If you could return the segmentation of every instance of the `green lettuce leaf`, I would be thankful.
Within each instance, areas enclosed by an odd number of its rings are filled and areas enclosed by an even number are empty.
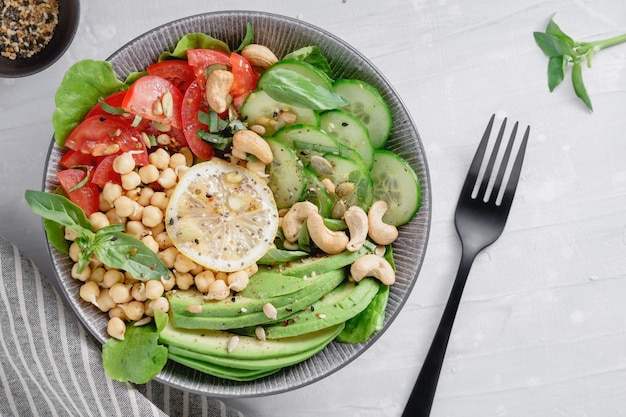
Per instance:
[[[104,98],[115,92],[127,89],[127,85],[118,79],[110,63],[103,61],[91,60],[80,60],[68,69],[55,95],[55,102],[56,108],[51,119],[55,133],[55,140],[59,146],[63,146],[67,138],[74,128],[78,125],[93,106],[97,103],[99,99]]]
[[[378,291],[366,309],[354,317],[346,321],[343,331],[338,335],[336,340],[343,343],[361,343],[370,339],[374,333],[382,329],[384,324],[385,312],[388,300],[389,292],[389,286],[385,285],[380,285]]]
[[[108,376],[116,381],[144,384],[156,376],[163,368],[167,362],[168,352],[166,347],[158,344],[159,334],[167,322],[167,314],[155,311],[155,320],[156,326],[148,325],[136,327],[131,324],[127,324],[127,329],[123,340],[111,338],[103,345],[102,352],[103,367]]]

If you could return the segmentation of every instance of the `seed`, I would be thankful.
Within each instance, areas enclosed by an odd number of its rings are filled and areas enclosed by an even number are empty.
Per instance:
[[[152,110],[155,115],[162,115],[163,113],[163,108],[162,104],[160,100],[156,100],[153,105]]]
[[[331,162],[324,158],[318,155],[313,155],[310,159],[310,164],[317,174],[324,175],[331,175],[334,171]]]
[[[292,124],[296,122],[297,120],[297,116],[295,113],[289,112],[282,112],[279,116],[279,118],[285,122],[285,123]]]
[[[227,349],[229,353],[233,351],[237,346],[239,342],[239,338],[238,336],[234,336],[230,338]]]
[[[267,340],[266,339],[266,335],[265,330],[262,326],[257,326],[255,329],[255,334],[258,340],[263,341]]]
[[[148,324],[152,321],[152,318],[148,316],[147,316],[137,321],[132,325],[135,327],[139,327]]]
[[[226,182],[234,185],[239,184],[244,180],[244,176],[240,173],[236,171],[231,171],[226,174],[224,178]]]
[[[193,314],[198,314],[202,312],[202,305],[198,304],[193,304],[186,307],[185,310]]]
[[[263,311],[266,316],[274,321],[277,317],[277,310],[273,304],[269,303],[265,303],[263,306]]]
[[[337,185],[335,192],[336,193],[338,197],[342,198],[347,196],[354,192],[355,188],[355,184],[351,182],[344,182],[340,183],[342,184]]]
[[[171,92],[167,92],[162,96],[161,101],[163,112],[163,114],[167,117],[171,117],[173,114],[173,98]]]

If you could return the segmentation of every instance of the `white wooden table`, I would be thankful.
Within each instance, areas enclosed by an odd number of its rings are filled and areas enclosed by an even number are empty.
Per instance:
[[[232,0],[170,2],[161,0],[83,2],[78,36],[64,57],[48,70],[24,79],[0,79],[0,232],[35,260],[44,273],[53,274],[47,258],[41,221],[30,213],[23,198],[24,189],[39,189],[52,129],[53,94],[66,68],[83,58],[104,59],[133,37],[171,20],[207,11],[237,9],[262,10],[300,18],[340,36],[370,58],[399,92],[418,126],[427,154],[432,181],[433,201],[432,229],[425,262],[415,288],[397,320],[372,348],[340,371],[310,386],[271,397],[226,400],[249,416],[399,416],[425,356],[458,265],[460,248],[452,220],[457,198],[467,168],[490,114],[495,113],[531,125],[531,136],[522,178],[505,232],[499,240],[478,257],[471,272],[443,368],[432,416],[604,417],[625,415],[626,395],[626,125],[626,44],[602,51],[583,75],[596,112],[590,113],[575,96],[568,79],[551,94],[546,81],[547,59],[534,43],[532,32],[543,30],[552,14],[561,28],[577,40],[594,40],[626,33],[626,3],[612,0],[577,1],[419,0],[320,0],[309,2],[282,0],[259,2]]]

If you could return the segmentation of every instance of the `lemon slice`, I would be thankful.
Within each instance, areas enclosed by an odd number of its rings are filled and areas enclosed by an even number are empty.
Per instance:
[[[165,214],[166,230],[176,248],[194,262],[212,270],[230,272],[244,269],[254,263],[265,254],[274,240],[278,226],[278,212],[272,192],[264,180],[251,171],[217,158],[194,165],[182,176],[171,195]]]

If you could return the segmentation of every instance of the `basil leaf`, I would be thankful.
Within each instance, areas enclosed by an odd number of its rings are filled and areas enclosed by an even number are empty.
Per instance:
[[[283,59],[291,59],[303,61],[308,63],[320,70],[332,79],[332,71],[329,63],[326,57],[322,53],[319,47],[315,46],[306,46],[298,49],[286,55]]]
[[[78,206],[65,197],[57,194],[31,190],[26,190],[25,195],[26,202],[34,213],[44,218],[69,228],[81,235],[86,231],[91,232],[93,229],[83,210]]]
[[[573,47],[575,44],[574,40],[563,32],[557,24],[551,19],[546,28],[545,33],[552,35],[568,44],[569,46]]]
[[[224,136],[217,133],[208,132],[203,129],[199,129],[196,133],[199,138],[209,143],[213,146],[221,150],[226,149],[232,142],[232,137]]]
[[[263,265],[274,265],[284,263],[292,262],[309,256],[309,253],[302,251],[289,250],[274,248],[270,248],[267,252],[262,258],[257,261],[258,264]]]
[[[59,146],[63,146],[67,138],[72,131],[81,121],[98,100],[115,92],[127,89],[127,85],[118,79],[110,63],[104,61],[88,60],[80,60],[67,70],[55,95],[55,102],[56,108],[52,117],[52,122],[55,134],[55,141]]]
[[[246,32],[243,40],[239,47],[233,52],[239,52],[246,46],[252,43],[254,39],[254,29],[251,23],[247,23],[246,26]]]
[[[43,219],[44,229],[45,229],[47,238],[54,248],[63,253],[69,254],[69,248],[70,244],[65,238],[65,227],[58,223],[47,219]]]
[[[294,106],[309,108],[315,110],[328,110],[348,105],[348,103],[344,98],[333,92],[321,86],[312,84],[308,78],[294,71],[280,68],[277,68],[267,73],[263,86],[263,90],[274,100]]]
[[[116,231],[112,232],[99,230],[96,234],[96,236],[93,246],[93,251],[97,258],[105,264],[111,267],[121,269],[130,273],[134,278],[142,281],[156,279],[160,279],[168,276],[168,269],[157,256],[157,255],[138,239],[128,234]]]
[[[557,56],[555,57],[550,57],[548,65],[548,80],[549,90],[552,92],[556,86],[558,86],[563,80],[565,75],[565,71],[568,60],[563,56]]]
[[[572,48],[569,44],[553,35],[541,32],[534,32],[534,37],[537,44],[547,56],[553,57],[554,56],[574,56],[575,54]]]
[[[211,36],[204,33],[190,33],[183,36],[178,42],[172,52],[163,52],[158,59],[159,62],[170,59],[186,59],[188,49],[207,49],[220,50],[230,55],[230,49],[226,43]]]
[[[578,62],[573,64],[572,71],[572,79],[574,90],[576,94],[585,104],[589,110],[593,111],[592,105],[584,84],[582,76],[582,65]]]

